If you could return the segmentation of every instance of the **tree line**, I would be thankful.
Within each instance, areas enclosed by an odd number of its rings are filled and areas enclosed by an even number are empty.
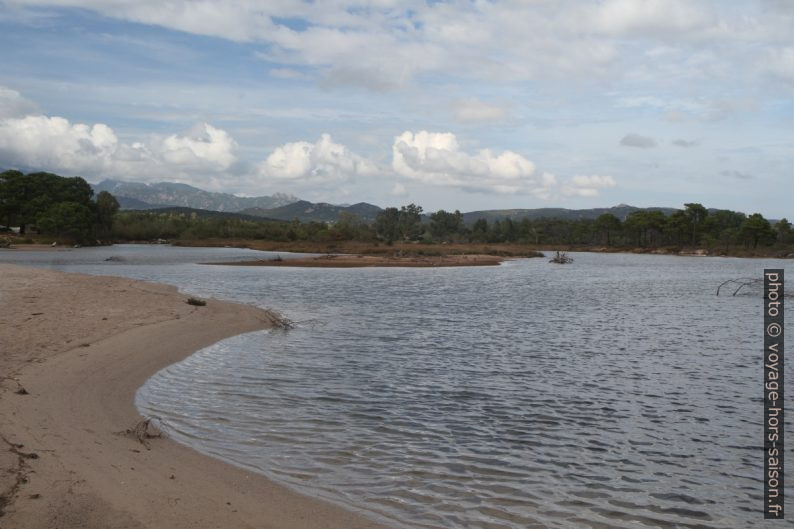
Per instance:
[[[366,222],[349,212],[342,212],[336,222],[255,220],[226,216],[206,217],[194,212],[120,211],[118,203],[110,193],[102,192],[95,197],[89,184],[80,177],[68,178],[45,172],[25,174],[13,170],[0,173],[0,226],[19,226],[22,236],[33,226],[37,233],[72,239],[77,242],[92,242],[98,239],[119,241],[233,239],[249,239],[281,242],[300,241],[324,242],[351,241],[392,243],[402,241],[433,243],[515,243],[520,244],[625,247],[703,247],[728,251],[738,248],[794,244],[794,231],[788,220],[782,218],[773,225],[758,212],[750,215],[730,210],[710,210],[698,203],[690,203],[668,215],[660,211],[638,210],[621,219],[608,212],[594,219],[525,218],[518,220],[507,218],[490,221],[482,218],[468,225],[460,211],[449,212],[441,209],[428,215],[416,204],[386,208],[379,213],[373,222]]]
[[[777,243],[785,245],[794,243],[794,231],[790,222],[784,218],[773,225],[759,213],[749,215],[729,210],[710,210],[698,203],[688,203],[682,208],[667,216],[662,211],[638,210],[621,219],[610,213],[605,213],[594,219],[578,219],[574,220],[551,218],[513,220],[508,217],[490,222],[481,218],[468,226],[459,211],[451,212],[440,210],[423,218],[422,208],[412,204],[401,208],[389,208],[380,213],[373,224],[376,235],[385,241],[408,240],[424,240],[430,242],[468,242],[586,245],[657,247],[670,246],[705,246],[711,248],[724,247],[727,251],[733,247],[756,248],[760,245],[769,246]]]
[[[9,170],[0,173],[0,224],[6,230],[18,226],[20,235],[28,235],[31,228],[35,233],[48,235],[80,243],[93,242],[111,237],[114,217],[119,208],[118,202],[110,193],[102,192],[95,197],[92,188],[82,177],[63,177],[52,173],[40,172],[25,174],[16,170]]]
[[[759,213],[748,215],[730,210],[709,210],[699,203],[689,203],[669,216],[660,211],[638,210],[621,219],[608,212],[594,219],[569,219],[550,218],[514,220],[507,218],[491,221],[480,219],[468,225],[459,211],[449,212],[441,210],[425,215],[421,207],[414,204],[382,210],[373,222],[365,222],[355,215],[343,211],[335,223],[316,222],[282,221],[203,217],[195,213],[171,213],[143,211],[129,211],[117,213],[113,226],[113,236],[122,240],[180,239],[197,240],[214,238],[326,242],[343,241],[384,242],[388,244],[403,241],[434,243],[511,243],[537,245],[559,245],[656,248],[661,247],[706,247],[712,249],[756,248],[762,246],[794,244],[794,230],[785,218],[773,225]]]

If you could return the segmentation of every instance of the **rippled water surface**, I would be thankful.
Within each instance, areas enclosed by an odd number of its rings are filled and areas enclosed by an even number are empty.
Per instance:
[[[356,508],[401,528],[656,527],[744,528],[762,525],[761,294],[715,297],[716,285],[729,278],[761,275],[764,267],[784,267],[785,261],[578,253],[572,266],[551,265],[544,259],[515,260],[498,267],[418,269],[320,269],[201,266],[191,262],[251,258],[249,251],[118,247],[72,253],[30,252],[0,253],[0,259],[89,273],[127,276],[171,283],[187,292],[276,308],[299,324],[294,330],[250,333],[221,342],[159,372],[139,391],[136,402],[144,414],[158,418],[169,435],[200,450],[263,473],[296,488]]]

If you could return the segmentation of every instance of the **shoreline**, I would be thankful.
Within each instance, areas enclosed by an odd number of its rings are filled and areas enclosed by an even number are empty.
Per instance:
[[[281,242],[247,239],[206,239],[204,240],[175,240],[168,242],[174,246],[195,247],[219,247],[240,248],[272,252],[283,252],[377,256],[387,257],[396,255],[433,258],[442,256],[477,255],[487,255],[504,258],[514,257],[519,258],[544,257],[543,253],[553,253],[557,251],[591,253],[618,253],[680,256],[789,259],[794,258],[794,248],[766,247],[747,249],[734,247],[729,249],[698,246],[667,246],[659,247],[558,244],[487,243],[479,242],[457,243],[434,243],[396,242],[392,245],[352,241],[342,241],[331,243],[309,242]]]
[[[46,527],[100,529],[162,527],[228,527],[300,529],[319,528],[360,529],[384,527],[374,521],[326,501],[298,493],[261,475],[207,456],[167,438],[147,438],[145,445],[128,432],[142,420],[133,402],[136,391],[152,374],[223,338],[271,327],[276,319],[274,313],[250,306],[210,299],[204,307],[189,306],[175,287],[120,278],[75,274],[0,264],[0,302],[11,309],[0,315],[0,366],[4,375],[0,395],[0,527],[27,529]]]
[[[562,244],[554,247],[534,244],[525,245],[498,243],[454,243],[449,245],[450,251],[445,251],[447,246],[438,244],[425,246],[412,243],[396,244],[390,247],[350,241],[340,244],[306,243],[275,243],[271,241],[249,240],[209,240],[177,240],[165,242],[141,241],[124,241],[107,245],[89,247],[111,247],[115,244],[168,245],[178,247],[206,248],[225,247],[271,252],[323,254],[315,258],[301,258],[306,260],[326,258],[332,256],[379,258],[385,263],[391,260],[404,260],[407,264],[376,264],[342,265],[337,267],[392,266],[418,267],[431,266],[472,266],[472,264],[410,264],[410,261],[453,260],[464,257],[485,257],[502,262],[511,258],[523,258],[544,257],[544,253],[552,253],[558,251],[584,253],[600,253],[694,257],[723,257],[745,259],[794,259],[793,249],[768,248],[766,252],[755,249],[728,250],[697,247],[583,246]],[[45,251],[49,250],[66,251],[77,249],[69,245],[60,245],[53,247],[48,244],[27,243],[12,245],[0,251]],[[248,262],[208,263],[202,264],[260,265],[260,259]],[[298,264],[265,264],[269,266],[304,266],[331,267],[326,265]]]

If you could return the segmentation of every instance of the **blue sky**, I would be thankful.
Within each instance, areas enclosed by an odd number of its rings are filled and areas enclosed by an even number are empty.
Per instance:
[[[310,200],[343,203],[366,201],[385,206],[415,202],[429,210],[534,207],[598,207],[618,204],[680,206],[686,201],[792,219],[794,143],[794,3],[782,0],[726,1],[631,0],[502,2],[253,2],[174,2],[77,0],[0,2],[0,166],[80,175],[93,182],[106,178],[139,181],[183,181],[206,189],[253,195],[287,192]]]

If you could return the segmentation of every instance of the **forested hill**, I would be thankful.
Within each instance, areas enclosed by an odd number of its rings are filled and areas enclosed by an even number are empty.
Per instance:
[[[349,206],[343,206],[324,203],[314,203],[302,200],[291,204],[272,209],[256,208],[247,209],[240,212],[244,214],[275,219],[288,220],[298,219],[304,222],[314,221],[327,222],[335,222],[339,219],[340,213],[345,212],[356,216],[364,222],[372,222],[382,210],[380,207],[363,202]]]
[[[641,208],[623,204],[607,208],[574,209],[556,208],[518,209],[491,210],[475,211],[463,214],[463,221],[467,224],[472,224],[481,218],[490,222],[507,219],[514,221],[519,221],[525,218],[532,220],[545,218],[549,219],[572,220],[588,220],[595,219],[604,214],[611,214],[621,220],[625,220],[630,214],[636,211],[660,211],[667,216],[672,215],[677,209],[666,207],[655,207]]]

